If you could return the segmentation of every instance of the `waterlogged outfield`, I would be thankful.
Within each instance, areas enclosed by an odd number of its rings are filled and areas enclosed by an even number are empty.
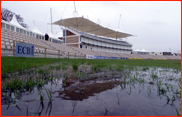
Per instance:
[[[90,65],[96,65],[100,66],[105,67],[112,64],[122,65],[139,66],[146,66],[151,67],[149,66],[164,67],[168,67],[176,69],[181,69],[181,60],[132,60],[134,59],[130,60],[131,59],[127,60],[103,60],[79,59],[67,59],[49,58],[33,58],[15,57],[1,57],[1,75],[4,75],[8,73],[13,72],[19,71],[32,68],[35,67],[43,66],[49,64],[57,62],[60,62],[72,65],[73,64],[82,64],[86,63]]]

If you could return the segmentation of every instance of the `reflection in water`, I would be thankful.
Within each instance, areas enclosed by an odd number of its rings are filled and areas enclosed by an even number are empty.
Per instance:
[[[105,112],[104,116],[106,116],[108,111],[105,107]]]
[[[45,115],[47,112],[49,108],[49,115],[48,113],[49,117],[52,109],[52,101],[49,101],[46,111]]]
[[[73,107],[72,116],[73,116],[75,108],[78,102],[76,101],[71,101]]]
[[[38,103],[36,103],[40,101],[38,93],[37,88],[19,93],[17,97],[20,101],[20,103],[12,108],[9,108],[14,101],[8,97],[12,97],[11,92],[4,91],[1,96],[2,100],[2,110],[1,108],[2,115],[24,115],[27,108],[27,115],[52,116],[64,116],[71,115],[78,116],[82,115],[89,116],[100,116],[105,115],[109,116],[128,115],[132,116],[133,115],[143,116],[144,115],[148,116],[153,115],[176,115],[176,111],[175,108],[180,108],[181,99],[180,78],[181,77],[180,73],[171,73],[170,70],[166,71],[159,72],[159,69],[148,69],[148,71],[140,71],[138,67],[138,69],[129,72],[125,72],[128,74],[121,75],[121,73],[113,72],[117,75],[112,74],[112,78],[108,78],[104,79],[101,75],[96,79],[92,80],[80,81],[74,77],[68,77],[66,83],[71,85],[64,87],[62,85],[65,78],[53,79],[49,80],[45,85],[40,88],[43,95],[47,95],[45,89],[50,89],[52,95],[53,101],[49,101],[48,98]],[[30,109],[38,107],[37,112],[31,111],[27,107]],[[6,100],[10,103],[7,108]],[[24,105],[24,101],[28,103],[27,105]],[[48,106],[44,108],[44,104]],[[49,77],[43,76],[47,78]],[[17,109],[19,110],[17,113]]]
[[[64,90],[59,92],[59,96],[57,96],[57,98],[61,98],[60,97],[67,100],[75,100],[82,101],[84,99],[88,99],[90,95],[91,96],[95,96],[96,93],[96,95],[99,94],[99,93],[104,91],[106,90],[114,88],[116,85],[116,84],[118,85],[122,82],[120,81],[110,81],[108,82],[98,83],[88,84],[90,85],[85,85],[81,84],[76,87],[76,88],[69,90],[70,91]]]
[[[41,101],[39,106],[37,114],[39,114],[40,117],[42,113],[42,112],[44,109],[44,105],[43,101]],[[39,112],[39,110],[40,110],[40,111]]]

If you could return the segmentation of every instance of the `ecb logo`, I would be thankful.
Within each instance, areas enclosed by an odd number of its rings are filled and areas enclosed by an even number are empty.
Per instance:
[[[20,43],[16,43],[16,47],[15,54],[16,57],[34,57],[34,44]]]

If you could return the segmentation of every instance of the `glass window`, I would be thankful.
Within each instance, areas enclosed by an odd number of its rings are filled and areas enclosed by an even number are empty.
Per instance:
[[[26,32],[27,31],[23,30],[24,34],[26,34]]]
[[[29,32],[27,30],[27,35],[29,35]]]
[[[30,32],[30,36],[32,36],[32,32]]]
[[[23,31],[24,30],[20,29],[20,33],[23,33]]]
[[[5,28],[5,23],[1,23],[2,28],[6,29]]]
[[[6,29],[10,30],[10,25],[6,24]]]
[[[63,38],[63,43],[65,43],[65,38]]]
[[[16,28],[16,32],[20,33],[19,32],[19,28]]]
[[[38,35],[36,33],[36,39],[38,39]]]
[[[67,35],[66,34],[66,30],[63,30],[63,36]]]
[[[14,31],[14,26],[11,26],[11,31]]]

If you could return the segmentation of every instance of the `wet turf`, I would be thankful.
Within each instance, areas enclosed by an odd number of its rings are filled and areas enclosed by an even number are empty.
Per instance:
[[[181,69],[177,63],[181,63],[178,61],[173,61],[141,60],[74,60],[70,60],[60,59],[61,61],[55,63],[32,69],[14,73],[7,74],[8,78],[1,79],[1,112],[3,116],[9,115],[10,116],[19,116],[23,115],[36,116],[38,115],[43,116],[72,116],[70,115],[78,116],[82,115],[87,116],[102,116],[106,115],[111,116],[131,116],[135,115],[140,116],[164,116],[168,115],[174,116],[181,113]]]

